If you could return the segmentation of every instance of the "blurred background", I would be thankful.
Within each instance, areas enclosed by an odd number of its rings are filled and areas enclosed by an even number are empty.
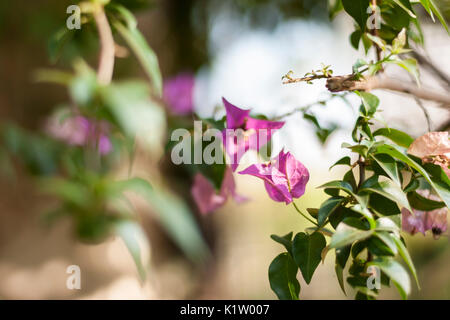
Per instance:
[[[271,234],[281,235],[306,228],[308,224],[289,206],[270,200],[261,182],[248,176],[237,176],[237,191],[252,200],[239,206],[230,201],[217,212],[201,218],[202,229],[212,249],[212,260],[200,269],[184,257],[154,219],[146,215],[143,222],[151,247],[151,267],[146,283],[140,282],[133,262],[123,243],[115,237],[96,245],[83,244],[73,236],[70,221],[62,220],[50,228],[43,226],[40,217],[54,200],[42,196],[30,177],[18,168],[14,177],[0,176],[0,299],[274,299],[267,277],[268,265],[283,248],[269,238]],[[348,74],[357,58],[364,57],[364,52],[352,49],[349,39],[353,24],[348,15],[340,14],[330,23],[326,0],[132,0],[140,29],[158,57],[163,77],[167,79],[181,72],[192,72],[195,76],[195,111],[205,117],[225,113],[220,107],[222,95],[239,107],[252,109],[271,118],[328,97],[324,83],[283,85],[280,78],[290,70],[299,76],[324,64],[331,65],[335,74]],[[33,74],[38,68],[51,67],[69,69],[71,59],[80,54],[95,68],[97,61],[98,46],[95,32],[80,33],[65,46],[63,54],[57,60],[51,39],[67,20],[66,8],[72,2],[59,0],[1,0],[0,5],[0,121],[16,123],[32,132],[40,132],[48,116],[57,105],[67,100],[66,91],[57,86],[33,82]],[[274,137],[274,149],[288,149],[309,169],[311,177],[305,196],[297,201],[301,208],[316,207],[326,198],[316,187],[344,173],[338,169],[327,169],[344,153],[340,145],[351,140],[351,130],[356,117],[357,99],[349,95],[350,106],[338,99],[312,109],[321,124],[337,126],[324,145],[317,137],[313,126],[298,113],[286,118],[287,123]],[[450,249],[448,236],[436,240],[420,234],[406,239],[418,271],[422,289],[414,289],[412,299],[450,299]],[[428,131],[426,119],[414,100],[404,96],[377,91],[381,100],[382,116],[391,127],[401,129],[416,137]],[[423,12],[419,12],[425,35],[425,54],[444,72],[450,73],[450,39],[440,24],[435,24]],[[340,290],[334,271],[334,260],[331,253],[318,269],[310,286],[302,282],[302,299],[348,299]],[[145,76],[135,60],[130,57],[118,60],[113,78]],[[432,103],[424,103],[431,117],[432,130],[436,130],[448,122],[450,115]],[[80,265],[82,276],[82,290],[67,290],[66,285],[66,267]],[[144,158],[138,159],[136,172],[154,171],[156,164]],[[442,85],[423,70],[422,81],[430,86]],[[450,18],[450,1],[436,1],[441,8]],[[380,298],[399,298],[394,290],[383,290]],[[388,72],[409,81],[408,75],[393,67]]]

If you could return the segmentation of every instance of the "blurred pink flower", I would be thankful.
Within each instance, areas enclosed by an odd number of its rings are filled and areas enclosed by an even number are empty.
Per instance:
[[[306,167],[289,152],[285,153],[283,149],[277,157],[268,163],[260,164],[255,164],[240,172],[240,174],[247,174],[255,176],[264,180],[265,187],[269,195],[274,201],[280,202],[291,203],[296,198],[300,198],[305,192],[306,185],[309,180],[309,173]]]
[[[236,187],[233,174],[231,168],[227,166],[221,186],[220,192],[218,193],[211,182],[206,177],[200,173],[197,173],[194,178],[194,182],[191,189],[191,193],[201,213],[205,215],[214,211],[224,205],[228,197],[232,197],[237,203],[241,203],[247,200],[246,198],[236,193]]]
[[[450,144],[449,139],[448,132],[430,132],[416,139],[410,146],[408,150],[408,153],[417,157],[421,158],[424,163],[432,163],[441,166],[444,170],[446,174],[450,177],[450,171],[449,167],[450,163]]]
[[[232,170],[235,171],[239,164],[239,161],[246,152],[251,149],[258,150],[266,144],[271,138],[274,131],[283,127],[284,122],[271,121],[267,120],[256,119],[249,116],[251,110],[243,110],[233,105],[223,98],[223,102],[226,110],[226,118],[227,128],[223,132],[223,140],[226,152],[230,157]],[[244,135],[240,138],[239,136],[240,131]]]
[[[111,152],[112,148],[111,142],[108,136],[108,124],[105,122],[101,122],[97,123],[83,116],[73,116],[62,119],[58,116],[54,116],[47,122],[46,131],[53,137],[70,145],[81,146],[96,145],[95,136],[98,136],[98,149],[101,155],[105,155]]]
[[[441,234],[447,230],[447,218],[448,208],[445,207],[426,212],[418,210],[414,210],[414,217],[408,209],[404,208],[402,210],[402,229],[407,232],[413,235],[418,232],[420,232],[425,235],[426,231],[431,230],[435,238],[439,237]],[[431,194],[429,190],[418,190],[417,193],[426,198],[436,201],[440,201],[440,198],[432,194]]]
[[[182,73],[178,75],[165,81],[164,86],[163,94],[163,98],[169,108],[174,114],[179,115],[185,115],[189,114],[193,112],[193,99],[195,83],[195,79],[193,74],[187,73]]]

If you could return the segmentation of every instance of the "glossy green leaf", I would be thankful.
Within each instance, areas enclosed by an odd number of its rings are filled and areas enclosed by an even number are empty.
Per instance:
[[[380,128],[373,133],[374,136],[382,136],[386,137],[400,146],[406,148],[408,148],[414,140],[414,139],[407,134],[399,130],[391,128]]]
[[[344,200],[344,198],[340,197],[332,197],[325,201],[321,206],[318,212],[318,216],[317,220],[320,226],[321,226],[325,223],[327,219],[341,204]]]
[[[411,290],[410,278],[409,278],[408,274],[404,268],[397,262],[391,258],[382,257],[378,257],[373,261],[368,264],[373,265],[379,267],[394,283],[398,289],[402,298],[406,299],[409,294]]]
[[[345,287],[344,282],[344,269],[337,263],[336,262],[335,269],[335,270],[339,285],[344,294],[346,295]]]
[[[397,164],[395,160],[390,156],[386,154],[378,154],[376,155],[371,155],[371,159],[372,157],[384,171],[387,175],[389,177],[400,187],[401,187],[401,182],[400,178]]]
[[[332,248],[339,248],[344,247],[353,243],[359,240],[365,239],[371,236],[374,230],[362,230],[348,225],[343,222],[338,225],[335,233],[331,239],[330,246]]]
[[[407,196],[412,208],[423,211],[431,211],[437,209],[442,208],[446,206],[444,202],[439,201],[435,201],[424,197],[418,193],[414,191],[408,193]]]
[[[424,168],[399,150],[394,146],[386,145],[382,145],[377,147],[376,153],[383,153],[388,154],[397,159],[404,162],[411,167],[418,171],[436,191],[445,203],[446,203],[447,207],[450,207],[450,192],[449,188],[442,185],[443,184],[433,182],[430,177],[428,173],[424,169]]]
[[[391,236],[391,238],[395,243],[398,249],[398,251],[400,255],[403,259],[409,268],[415,279],[417,285],[420,290],[420,286],[416,270],[414,264],[406,247],[400,238],[393,236]]]
[[[397,203],[401,206],[411,210],[408,200],[406,195],[400,187],[392,182],[391,180],[381,181],[369,187],[363,188],[359,192],[374,192],[379,194]]]
[[[343,270],[350,255],[351,247],[351,245],[349,245],[344,247],[338,248],[336,248],[336,262]]]
[[[365,115],[372,116],[376,112],[378,107],[380,103],[380,101],[378,97],[370,93],[366,92],[357,92],[357,93],[361,98],[365,111]]]
[[[331,169],[336,166],[338,165],[342,165],[351,166],[351,158],[348,156],[346,156],[344,157],[339,160],[329,168]]]
[[[271,288],[275,293],[280,300],[298,300],[299,295],[300,291],[300,284],[296,277],[298,271],[298,267],[295,262],[288,253],[282,253],[275,258],[270,265],[268,275],[269,273],[269,280]]]
[[[276,242],[284,246],[288,252],[289,253],[292,255],[292,242],[293,232],[291,232],[282,237],[275,235],[271,235],[270,237]]]
[[[416,18],[416,16],[411,7],[409,0],[393,0],[397,5],[407,12],[410,17],[415,18]]]
[[[314,272],[319,264],[321,260],[321,255],[322,251],[326,246],[326,241],[324,236],[320,233],[316,232],[310,235],[302,232],[297,234],[294,239],[293,244],[292,250],[294,259],[300,269],[304,279],[307,284],[310,283]]]
[[[370,0],[342,0],[342,3],[345,11],[351,16],[352,16],[359,26],[361,30],[365,30],[366,28],[366,24],[368,17],[367,9],[368,9],[370,2]]]

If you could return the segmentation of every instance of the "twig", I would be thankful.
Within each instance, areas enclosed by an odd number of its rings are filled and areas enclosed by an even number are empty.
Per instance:
[[[450,77],[438,68],[426,57],[415,50],[411,52],[413,53],[412,54],[420,64],[425,66],[426,67],[437,76],[444,82],[445,82],[448,87],[450,87]]]
[[[420,99],[433,101],[441,103],[441,107],[446,108],[450,108],[450,95],[430,89],[418,86],[411,82],[406,82],[401,80],[389,78],[385,76],[375,76],[358,79],[357,80],[355,75],[348,75],[344,76],[337,76],[329,78],[326,85],[330,92],[353,91],[357,90],[362,91],[369,91],[377,89],[381,89],[399,92],[412,95]]]
[[[348,92],[343,92],[345,93],[341,95],[337,94],[331,94],[329,98],[330,99],[325,99],[313,102],[313,103],[308,104],[301,107],[294,108],[293,110],[277,116],[271,119],[273,121],[278,121],[288,117],[291,116],[296,113],[303,112],[303,113],[307,111],[312,107],[318,105],[325,105],[330,101],[336,98],[339,98],[343,100],[348,104],[351,106],[351,105],[347,99],[346,98],[346,94],[347,96]]]
[[[310,76],[298,78],[293,78],[287,77],[285,76],[286,81],[283,81],[283,84],[288,84],[302,82],[310,82],[314,80],[326,78],[327,78],[331,77],[327,75],[312,75],[314,76]]]
[[[450,128],[450,119],[448,119],[448,120],[439,126],[436,130],[439,131],[448,131]]]
[[[93,14],[99,34],[101,49],[100,53],[98,70],[97,74],[99,82],[103,84],[108,84],[111,82],[113,73],[114,66],[115,52],[115,44],[111,29],[103,7],[104,6],[99,5],[96,9]]]
[[[415,97],[414,98],[414,99],[416,103],[421,109],[423,112],[427,122],[428,133],[432,131],[431,119],[427,109],[426,108],[423,104],[421,100],[419,98]]]

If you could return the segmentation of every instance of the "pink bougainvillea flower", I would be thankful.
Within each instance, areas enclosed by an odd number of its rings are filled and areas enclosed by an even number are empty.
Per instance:
[[[450,171],[449,167],[450,163],[450,144],[448,132],[430,132],[416,139],[410,146],[408,150],[408,153],[417,157],[421,158],[424,163],[432,163],[441,166],[450,178]]]
[[[414,211],[415,216],[414,217],[408,209],[404,208],[402,210],[402,229],[406,232],[410,233],[412,235],[417,234],[415,233],[420,232],[425,235],[425,216],[426,212],[415,210]]]
[[[194,182],[191,189],[191,193],[201,213],[205,215],[218,209],[225,204],[226,200],[231,197],[238,203],[244,202],[248,199],[236,193],[236,186],[231,168],[227,167],[224,176],[221,187],[220,192],[217,192],[212,183],[204,176],[201,173],[197,173],[194,178]]]
[[[185,115],[189,114],[193,112],[193,100],[195,83],[195,79],[193,74],[189,73],[182,73],[164,82],[163,98],[171,112],[177,115]]]
[[[438,238],[441,234],[447,230],[447,218],[448,208],[445,207],[426,212],[418,210],[414,210],[414,216],[408,209],[404,208],[402,210],[402,229],[407,232],[413,235],[418,232],[420,232],[425,235],[425,231],[431,230],[435,238]],[[440,198],[432,194],[431,194],[429,190],[418,190],[417,193],[426,198],[436,201],[440,201]]]
[[[271,121],[253,118],[249,116],[251,110],[244,110],[237,107],[230,103],[223,97],[223,101],[226,111],[226,119],[227,127],[223,132],[223,141],[226,151],[230,158],[230,163],[233,171],[235,171],[239,164],[239,162],[243,155],[249,150],[258,150],[266,144],[271,139],[273,132],[283,127],[284,122]]]
[[[70,145],[79,146],[87,146],[89,145],[98,147],[100,154],[105,155],[112,151],[112,145],[108,135],[109,130],[107,122],[97,122],[82,116],[70,116],[62,120],[57,114],[47,122],[46,131],[53,137]],[[98,137],[98,141],[96,141],[96,137]]]
[[[284,202],[287,204],[291,203],[296,198],[300,198],[305,192],[306,185],[309,180],[309,173],[306,167],[289,152],[285,153],[283,149],[276,158],[267,163],[259,164],[255,164],[240,172],[240,174],[246,174],[255,176],[263,180],[270,198],[278,202]]]

